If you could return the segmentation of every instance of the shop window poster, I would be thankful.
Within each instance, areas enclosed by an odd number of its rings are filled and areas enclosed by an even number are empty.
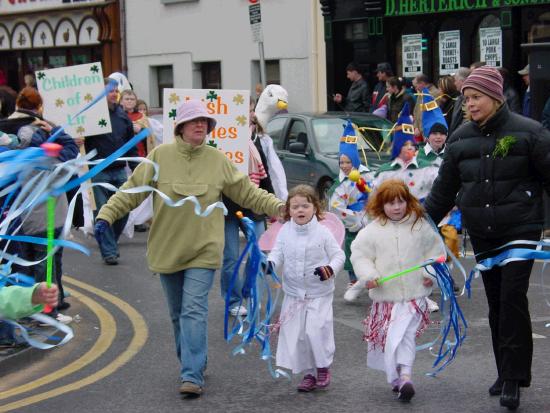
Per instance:
[[[460,30],[454,30],[452,31],[445,31],[439,32],[439,75],[449,75],[456,72],[460,66]]]
[[[423,73],[422,48],[422,34],[410,34],[408,35],[402,35],[402,55],[403,77],[412,78],[419,74]]]
[[[489,66],[498,67],[502,67],[502,32],[500,27],[491,27],[487,28],[479,28],[480,50],[480,61],[484,61]]]

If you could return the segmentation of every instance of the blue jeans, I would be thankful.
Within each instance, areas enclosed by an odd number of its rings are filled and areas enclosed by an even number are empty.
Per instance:
[[[225,299],[230,282],[234,269],[239,257],[240,248],[239,231],[239,219],[232,214],[228,214],[225,218],[225,241],[223,263],[220,280],[221,284],[221,290],[222,298]],[[241,300],[243,283],[242,277],[239,277],[234,284],[230,295],[229,308],[237,306]],[[263,221],[254,221],[256,237],[259,238],[265,231],[265,222]]]
[[[180,361],[181,367],[180,375],[182,382],[192,382],[200,386],[204,385],[203,371],[206,366],[208,340],[207,331],[208,309],[208,294],[213,282],[215,269],[191,268],[170,274],[160,274],[161,283],[166,297],[173,326],[175,338],[177,355]]]
[[[118,257],[119,253],[117,242],[128,220],[128,214],[108,227],[103,236],[102,242],[98,244],[103,258]],[[116,168],[102,171],[91,179],[93,183],[98,182],[109,183],[118,188],[128,179],[124,168]],[[94,213],[94,219],[102,207],[114,193],[102,187],[96,186],[93,190],[96,206]]]

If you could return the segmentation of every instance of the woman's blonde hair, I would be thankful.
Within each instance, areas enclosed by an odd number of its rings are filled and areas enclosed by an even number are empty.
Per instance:
[[[290,201],[293,197],[297,196],[301,196],[307,199],[311,203],[312,203],[315,209],[315,214],[318,220],[323,220],[323,213],[320,200],[314,188],[308,185],[298,185],[289,190],[287,200],[285,206],[285,210],[284,217],[285,221],[289,221],[291,217],[290,216]]]

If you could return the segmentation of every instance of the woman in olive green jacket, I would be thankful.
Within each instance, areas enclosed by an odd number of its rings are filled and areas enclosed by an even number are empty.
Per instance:
[[[147,247],[147,258],[150,270],[159,274],[168,303],[176,339],[177,354],[181,362],[181,382],[180,393],[190,396],[199,396],[202,392],[207,356],[207,327],[208,295],[216,269],[220,268],[224,241],[224,222],[222,209],[216,208],[206,217],[196,215],[193,203],[189,202],[175,208],[167,205],[156,192],[153,196],[153,216]],[[175,142],[158,146],[147,157],[160,166],[158,180],[153,181],[154,169],[149,163],[141,163],[120,190],[147,185],[154,187],[174,200],[194,195],[200,204],[202,210],[221,199],[221,194],[225,195],[244,208],[252,209],[256,213],[278,216],[284,204],[273,195],[253,185],[248,176],[240,173],[221,151],[205,144],[206,135],[212,131],[216,122],[200,101],[189,100],[176,109]],[[101,237],[104,230],[112,223],[136,207],[147,197],[148,193],[133,194],[126,192],[118,192],[100,209],[95,226],[96,237]]]

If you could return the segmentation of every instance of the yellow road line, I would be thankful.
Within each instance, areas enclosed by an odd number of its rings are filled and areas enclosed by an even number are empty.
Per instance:
[[[65,276],[64,279],[66,283],[90,292],[105,299],[120,309],[129,319],[132,325],[134,331],[134,335],[126,350],[122,353],[107,366],[93,374],[82,379],[46,392],[29,397],[0,407],[0,412],[5,412],[32,404],[76,390],[98,381],[112,374],[135,356],[146,343],[148,336],[148,330],[144,319],[132,306],[115,296],[104,291],[70,277]]]
[[[22,393],[30,391],[47,384],[56,381],[81,369],[99,358],[111,346],[117,331],[116,323],[113,317],[107,310],[92,299],[85,296],[73,290],[71,293],[76,298],[93,311],[99,320],[100,324],[100,335],[90,350],[78,359],[53,373],[49,374],[31,382],[0,393],[0,401]]]

